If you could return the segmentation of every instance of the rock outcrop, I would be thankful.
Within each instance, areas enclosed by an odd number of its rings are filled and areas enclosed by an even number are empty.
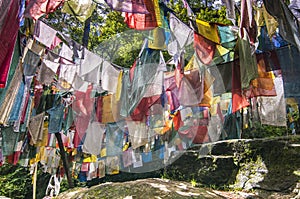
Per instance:
[[[210,143],[196,146],[185,152],[175,161],[165,169],[165,174],[168,178],[173,179],[187,181],[194,180],[201,184],[217,187],[231,188],[237,190],[257,191],[265,194],[276,192],[286,193],[297,192],[297,183],[300,182],[300,136],[288,136],[283,137],[264,139],[238,140],[223,141],[214,143]]]
[[[263,139],[249,139],[222,141],[194,146],[188,150],[181,152],[177,152],[172,155],[171,164],[160,170],[149,173],[123,173],[113,176],[109,176],[103,180],[101,184],[91,188],[80,188],[76,190],[61,194],[58,198],[94,198],[89,194],[97,194],[97,198],[101,197],[104,193],[103,198],[300,198],[299,187],[300,189],[300,136],[287,136],[282,137]],[[151,176],[156,177],[160,176],[171,180],[165,180],[149,178]],[[110,181],[129,181],[127,182],[104,183]],[[215,190],[231,190],[231,192],[217,191]],[[145,177],[149,179],[136,180]],[[64,194],[74,195],[70,197]],[[209,189],[202,187],[211,187]]]

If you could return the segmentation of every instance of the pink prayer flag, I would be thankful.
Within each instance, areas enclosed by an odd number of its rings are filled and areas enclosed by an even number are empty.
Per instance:
[[[81,171],[84,172],[88,172],[89,171],[89,167],[90,163],[88,162],[83,162],[81,167]]]
[[[24,15],[24,16],[28,18],[32,18],[35,20],[36,20],[45,14],[47,14],[55,11],[57,7],[58,7],[65,1],[63,0],[30,0],[25,10]]]
[[[9,6],[8,13],[4,21],[0,21],[4,24],[0,27],[0,88],[5,88],[6,86],[9,70],[13,55],[15,43],[17,38],[19,27],[19,18],[18,18],[20,3],[19,1],[13,1],[8,5],[5,6]],[[6,5],[1,5],[4,6]]]
[[[132,148],[127,149],[129,150],[123,152],[123,165],[124,167],[128,167],[132,165]]]
[[[149,13],[146,6],[144,2],[144,0],[105,0],[105,1],[109,6],[111,9],[123,12],[132,13],[148,14]]]

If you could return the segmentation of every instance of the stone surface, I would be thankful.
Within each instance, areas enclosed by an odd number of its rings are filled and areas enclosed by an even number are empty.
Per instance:
[[[189,181],[193,179],[202,184],[210,186],[225,187],[248,190],[256,189],[260,189],[268,191],[287,192],[291,192],[295,187],[300,178],[300,174],[296,176],[294,172],[300,169],[300,136],[288,136],[275,138],[250,140],[238,140],[224,141],[195,146],[189,150],[184,152],[180,157],[165,169],[165,175],[171,179]]]
[[[205,198],[265,198],[269,199],[276,198],[300,198],[299,188],[300,178],[300,136],[288,136],[265,139],[223,141],[194,146],[190,149],[173,155],[172,163],[163,169],[155,172],[134,174],[130,173],[124,173],[106,178],[102,182],[103,184],[88,189],[81,189],[75,193],[76,197],[68,197],[71,198],[96,198],[89,195],[89,192],[102,195],[104,191],[107,197],[103,198]],[[149,178],[149,176],[155,177],[162,176],[171,181],[165,181],[158,179],[135,180],[142,178]],[[108,181],[130,181],[128,182],[107,184]],[[178,187],[181,182],[183,187],[187,187],[183,191]],[[207,189],[198,187],[211,187],[215,189]],[[231,190],[229,191],[216,191],[216,189],[221,190]],[[191,181],[196,187],[191,187]],[[179,193],[191,194],[186,196]],[[68,198],[66,196],[60,197],[61,198]]]
[[[216,199],[235,198],[244,199],[252,197],[253,198],[260,198],[254,195],[256,194],[249,193],[237,192],[238,193],[217,191],[207,188],[197,188],[192,186],[191,183],[175,181],[153,178],[143,179],[134,181],[130,181],[121,183],[105,183],[89,188],[76,188],[60,194],[56,199],[81,199],[102,198],[125,199],[136,199],[134,198],[143,199],[161,199],[183,199],[187,198],[204,199]]]

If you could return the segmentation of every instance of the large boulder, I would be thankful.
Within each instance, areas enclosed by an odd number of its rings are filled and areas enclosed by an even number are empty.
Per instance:
[[[57,198],[162,198],[264,198],[300,198],[300,136],[287,136],[267,139],[241,139],[196,145],[186,151],[178,152],[172,154],[169,165],[160,170],[147,173],[130,173],[122,172],[118,175],[108,176],[101,180],[102,184],[88,188],[77,188],[61,194]],[[170,180],[155,179],[150,177],[162,177]],[[234,190],[234,192],[223,192],[219,189],[228,190]],[[251,193],[238,192],[236,191],[246,191]],[[116,183],[105,183],[109,181],[113,181]],[[141,178],[146,178],[148,179],[136,180]]]
[[[164,179],[153,178],[143,179],[133,181],[129,181],[120,183],[117,182],[113,183],[105,183],[89,188],[77,188],[61,193],[56,199],[76,199],[99,198],[128,199],[152,199],[156,198],[171,199],[177,198],[178,199],[188,199],[193,198],[198,199],[216,199],[233,198],[246,199],[247,197],[258,198],[253,194],[245,193],[241,192],[237,193],[233,193],[217,191],[207,188],[199,188],[193,187],[191,183],[168,180]]]
[[[179,155],[177,159],[164,170],[164,175],[171,179],[188,181],[193,180],[199,183],[210,186],[239,189],[240,190],[256,190],[270,192],[292,192],[295,188],[300,179],[299,173],[300,169],[300,136],[288,136],[265,139],[258,139],[222,141],[214,143],[209,143],[195,146]]]

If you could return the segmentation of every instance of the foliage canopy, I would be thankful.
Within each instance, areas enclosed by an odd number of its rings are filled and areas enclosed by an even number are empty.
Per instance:
[[[137,57],[143,42],[144,38],[150,35],[152,31],[138,31],[130,30],[124,22],[124,18],[120,12],[111,10],[107,5],[101,4],[97,4],[97,8],[93,13],[90,19],[90,23],[83,23],[78,20],[74,16],[61,12],[61,9],[56,10],[55,12],[48,15],[45,19],[51,26],[68,36],[77,42],[82,44],[82,39],[83,41],[85,27],[89,29],[89,38],[87,48],[92,51],[96,52],[104,58],[122,67],[131,67],[134,61]],[[187,10],[183,5],[182,1],[170,0],[167,5],[170,10],[175,13],[178,18],[188,25],[190,20],[200,19],[208,22],[212,22],[226,25],[231,24],[231,21],[226,18],[226,9],[223,5],[218,11],[213,5],[213,0],[200,1],[192,0],[188,1],[194,13],[194,16],[187,16]],[[165,52],[166,59],[170,58]]]

